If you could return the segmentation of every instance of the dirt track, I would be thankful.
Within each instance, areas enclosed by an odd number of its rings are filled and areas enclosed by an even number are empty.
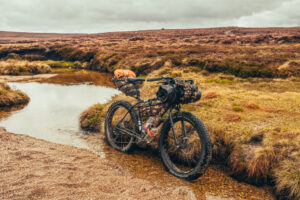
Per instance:
[[[5,129],[0,127],[0,199],[194,199],[194,196],[184,189],[165,188],[167,187],[153,183],[148,181],[133,177],[119,167],[114,165],[109,162],[86,150],[68,146],[56,144],[37,139],[24,135],[18,135],[6,132]]]

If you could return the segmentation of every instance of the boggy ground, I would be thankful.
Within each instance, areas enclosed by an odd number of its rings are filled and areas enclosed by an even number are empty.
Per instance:
[[[18,135],[6,132],[4,128],[0,128],[0,156],[1,160],[0,165],[0,195],[1,199],[195,199],[193,195],[189,194],[189,191],[184,189],[176,190],[170,187],[167,187],[160,183],[155,183],[138,178],[133,177],[120,167],[113,164],[107,160],[103,159],[87,150],[79,149],[79,148],[56,144],[29,137],[25,135]]]
[[[153,71],[149,77],[157,77],[163,75],[184,78],[193,78],[203,93],[203,97],[199,102],[188,104],[183,106],[183,110],[189,111],[196,115],[203,120],[208,129],[212,139],[213,145],[213,156],[214,162],[226,164],[231,168],[232,175],[239,180],[261,185],[267,183],[274,186],[275,190],[279,198],[284,198],[298,199],[300,194],[300,159],[299,155],[300,149],[300,132],[299,128],[300,114],[300,82],[299,78],[281,79],[262,79],[258,78],[244,79],[230,75],[220,74],[211,74],[193,67],[183,69],[178,67],[174,67],[169,63],[159,70]],[[103,105],[97,104],[84,112],[81,117],[81,121],[82,127],[88,130],[100,130],[103,134],[103,124],[106,111],[112,101],[119,99],[126,99],[133,102],[133,99],[122,94],[115,97],[110,103]],[[154,97],[157,89],[152,83],[145,83],[140,89],[143,98],[147,98]],[[152,147],[156,148],[154,143]]]
[[[265,28],[261,29],[229,27],[229,28],[178,30],[165,30],[92,34],[40,34],[0,32],[1,37],[0,46],[0,58],[5,62],[9,59],[23,59],[45,63],[53,68],[81,68],[104,72],[111,72],[118,68],[133,69],[138,75],[151,76],[170,75],[176,77],[194,78],[204,92],[202,101],[184,106],[186,110],[192,111],[202,119],[208,127],[214,142],[214,159],[230,165],[237,178],[260,184],[266,183],[275,184],[278,193],[295,199],[299,198],[299,145],[299,99],[300,51],[300,28]],[[102,114],[94,112],[90,122],[98,126],[97,120],[101,119]],[[154,94],[154,89],[145,84],[142,90],[151,92],[143,95]],[[271,79],[259,79],[251,77],[273,78]],[[225,74],[210,74],[221,72]],[[237,77],[248,78],[250,79],[241,79]]]
[[[230,27],[227,28],[193,29],[183,30],[162,30],[93,34],[50,34],[18,33],[0,32],[0,59],[14,59],[39,60],[56,67],[74,65],[70,62],[76,63],[76,66],[104,72],[111,72],[117,68],[126,68],[134,70],[138,74],[146,74],[163,66],[166,61],[171,60],[175,66],[183,67],[192,65],[210,72],[222,72],[235,75],[241,77],[279,77],[300,76],[300,48],[299,44],[300,40],[300,28],[264,28],[260,29],[252,28],[246,28]],[[67,63],[47,61],[48,60],[63,60]]]

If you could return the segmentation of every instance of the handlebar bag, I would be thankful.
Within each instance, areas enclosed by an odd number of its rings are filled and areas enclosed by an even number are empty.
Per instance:
[[[135,78],[136,76],[134,72],[130,70],[118,69],[114,71],[114,77],[112,80],[117,88],[127,96],[130,96],[136,98],[138,93],[138,88],[136,84],[128,82],[126,78],[131,77]]]
[[[199,90],[197,85],[178,80],[179,81],[176,81],[177,102],[181,104],[186,104],[198,101],[199,100],[200,100],[202,95],[200,90]]]

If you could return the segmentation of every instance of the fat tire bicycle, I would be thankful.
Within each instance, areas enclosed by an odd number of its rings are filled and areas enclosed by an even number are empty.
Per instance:
[[[171,77],[148,78],[147,82],[160,81],[161,85],[157,94],[158,98],[163,101],[167,101],[167,108],[164,114],[164,120],[161,127],[158,142],[158,147],[163,165],[168,172],[177,177],[186,180],[194,180],[201,176],[207,168],[212,156],[212,150],[210,136],[203,122],[196,116],[189,112],[181,111],[180,101],[175,101],[176,97],[176,81],[179,80]],[[133,150],[134,146],[141,142],[145,142],[147,133],[143,132],[143,125],[142,115],[137,108],[140,104],[154,100],[152,99],[142,100],[138,88],[137,83],[146,81],[142,78],[135,78],[127,77],[126,82],[134,85],[136,89],[137,93],[136,99],[139,101],[133,105],[130,101],[122,100],[115,101],[108,109],[105,120],[105,136],[108,143],[111,147],[121,152],[127,153]],[[180,80],[184,82],[194,82],[190,79],[188,80]],[[163,91],[159,93],[160,89]]]

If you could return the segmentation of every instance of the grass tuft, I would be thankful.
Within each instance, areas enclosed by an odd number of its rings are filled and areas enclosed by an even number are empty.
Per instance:
[[[10,107],[18,105],[27,104],[29,101],[29,97],[24,93],[18,90],[12,90],[6,83],[2,82],[0,82],[0,107]]]
[[[99,132],[101,129],[101,124],[105,115],[105,114],[103,111],[103,105],[99,104],[96,104],[89,108],[80,115],[80,126],[82,130],[94,132]]]
[[[40,62],[37,61],[33,62],[17,60],[8,60],[4,61],[0,61],[0,74],[5,75],[18,75],[31,74],[50,73],[51,71],[51,67],[47,64]]]

